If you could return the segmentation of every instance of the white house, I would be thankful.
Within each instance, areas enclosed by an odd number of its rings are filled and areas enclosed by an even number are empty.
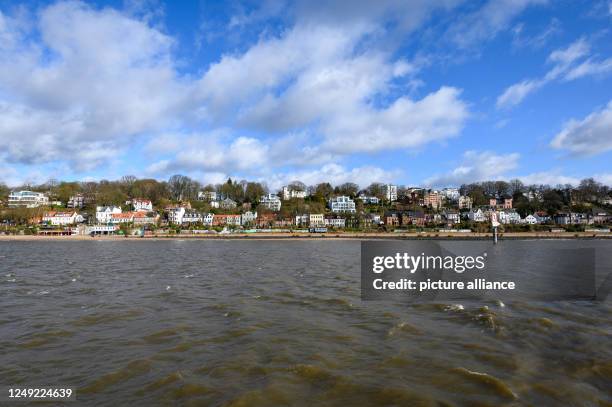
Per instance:
[[[20,191],[18,192],[14,191],[9,194],[8,201],[8,206],[12,208],[17,207],[35,208],[41,206],[47,205],[49,201],[48,197],[42,193],[30,191]]]
[[[298,226],[308,226],[309,220],[309,215],[305,214],[301,215],[296,215],[295,220],[295,225]]]
[[[480,208],[476,210],[477,211],[471,210],[468,214],[468,218],[470,221],[477,222],[485,222],[486,219],[484,214],[482,210]]]
[[[507,211],[499,211],[498,214],[498,219],[500,223],[505,224],[517,224],[521,222],[521,218],[519,214],[515,211],[509,210],[505,210]]]
[[[168,219],[169,222],[175,224],[180,224],[179,225],[183,223],[183,217],[186,211],[185,207],[180,206],[178,207],[170,207],[166,208]]]
[[[363,195],[359,195],[357,199],[361,200],[364,204],[372,204],[377,205],[380,203],[380,199],[378,197],[374,196],[368,196],[361,194]]]
[[[136,211],[140,211],[149,212],[153,210],[153,206],[151,201],[150,200],[142,199],[133,199],[132,202],[133,209]]]
[[[122,213],[122,209],[120,207],[112,206],[97,206],[96,211],[96,219],[98,223],[105,224],[110,223],[112,215]]]
[[[325,226],[329,227],[340,228],[344,228],[346,223],[346,219],[338,217],[325,217],[324,222]]]
[[[199,191],[198,194],[198,200],[203,201],[217,201],[217,193],[214,191]]]
[[[218,202],[218,206],[216,207],[223,209],[235,209],[237,206],[237,202],[229,198],[226,198],[220,201],[213,201],[214,202]],[[212,202],[211,203],[211,208],[212,206]]]
[[[277,195],[273,194],[269,194],[261,197],[259,203],[260,205],[273,211],[279,211],[281,208],[281,201]]]
[[[294,198],[300,198],[302,199],[306,197],[306,192],[307,191],[294,189],[290,186],[284,186],[282,190],[283,201],[284,200],[288,200]]]
[[[44,224],[45,223],[56,226],[60,226],[71,225],[83,222],[83,217],[76,212],[72,211],[60,212],[52,211],[44,213],[42,220]]]
[[[398,190],[397,185],[387,184],[385,188],[386,188],[385,196],[388,201],[396,201],[398,197]]]
[[[256,223],[257,217],[257,212],[254,212],[248,211],[244,213],[243,213],[241,217],[241,223],[243,226],[246,225],[253,225]]]
[[[441,192],[444,197],[448,200],[453,202],[457,202],[459,200],[460,196],[460,192],[458,188],[443,188]]]
[[[314,227],[319,226],[323,226],[325,221],[324,220],[324,215],[322,214],[310,214],[309,217],[309,225]]]
[[[355,213],[356,211],[355,207],[355,203],[350,197],[346,196],[341,196],[337,197],[329,199],[329,206],[332,212],[346,212]]]

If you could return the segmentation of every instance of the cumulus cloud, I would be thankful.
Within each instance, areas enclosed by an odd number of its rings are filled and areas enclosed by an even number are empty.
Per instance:
[[[267,132],[283,133],[303,128],[311,128],[322,136],[323,141],[318,152],[345,153],[381,151],[392,148],[409,148],[450,137],[459,133],[468,117],[467,104],[460,99],[461,90],[451,87],[443,87],[418,100],[413,100],[407,96],[401,96],[383,106],[374,104],[373,100],[386,94],[392,81],[401,80],[416,72],[419,64],[402,60],[394,61],[387,53],[359,50],[360,41],[373,30],[368,26],[351,27],[309,26],[298,26],[282,36],[259,42],[241,55],[225,56],[208,70],[199,83],[198,96],[206,102],[206,113],[211,120],[221,121],[233,115],[238,117],[237,125]]]
[[[443,86],[417,99],[405,95],[420,81],[416,76],[424,64],[423,59],[410,60],[393,55],[395,46],[363,46],[365,40],[383,44],[389,22],[403,34],[419,26],[434,10],[453,8],[455,0],[412,2],[393,1],[378,5],[368,2],[328,2],[325,13],[307,2],[295,4],[295,23],[278,33],[261,36],[259,41],[240,52],[224,54],[198,77],[180,75],[174,54],[175,40],[164,32],[158,21],[164,16],[163,6],[154,1],[130,0],[124,9],[98,8],[79,1],[62,1],[40,8],[26,18],[0,13],[0,156],[13,163],[40,163],[67,162],[78,172],[96,169],[135,143],[159,135],[158,141],[148,143],[146,152],[160,156],[150,170],[190,168],[197,166],[216,171],[246,170],[264,165],[263,154],[272,154],[274,165],[321,164],[342,155],[398,148],[409,148],[458,135],[468,117],[468,109],[458,88]],[[198,131],[200,140],[208,135],[198,129],[233,128],[238,134],[196,145],[189,139]],[[301,160],[279,154],[294,134],[305,132],[313,136],[292,147]],[[240,25],[249,24],[250,17],[234,23]],[[272,10],[286,10],[285,5],[276,5]]]
[[[506,88],[502,94],[497,97],[497,108],[508,108],[519,104],[531,93],[551,82],[556,80],[569,81],[592,75],[601,75],[612,72],[612,58],[608,58],[603,60],[588,56],[591,54],[591,47],[588,41],[584,38],[580,38],[565,48],[553,51],[548,57],[547,61],[554,66],[541,78],[523,80]]]
[[[488,180],[505,179],[508,172],[517,168],[520,156],[518,153],[500,154],[488,151],[481,152],[473,151],[466,151],[463,155],[463,160],[460,165],[448,173],[435,176],[424,181],[426,185],[441,187],[460,185],[464,183],[475,182]]]
[[[551,143],[551,146],[558,149],[563,149],[577,155],[592,155],[606,152],[612,150],[612,101],[610,101],[607,106],[600,110],[592,113],[580,121],[573,119],[566,123],[564,127],[554,138]]]
[[[7,160],[18,162],[49,162],[59,160],[70,161],[77,170],[95,168],[119,151],[124,151],[134,136],[146,131],[154,131],[166,125],[179,110],[184,86],[178,80],[171,58],[172,39],[142,22],[128,17],[112,9],[96,10],[81,2],[60,2],[42,9],[32,27],[21,26],[19,20],[0,13],[0,37],[9,39],[0,46],[0,110],[2,117],[0,125],[0,152],[4,152]]]

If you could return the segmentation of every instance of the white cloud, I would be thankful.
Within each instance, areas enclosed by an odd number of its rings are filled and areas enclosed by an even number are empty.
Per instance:
[[[59,160],[71,162],[77,170],[88,169],[98,166],[111,156],[123,151],[136,135],[148,131],[155,131],[170,124],[182,105],[184,87],[178,78],[172,62],[171,52],[173,40],[145,23],[128,17],[110,8],[96,10],[81,2],[61,2],[41,9],[31,27],[26,27],[15,18],[0,13],[0,37],[10,39],[0,46],[0,107],[3,119],[0,125],[0,154],[4,152],[7,160],[22,162],[49,162]]]
[[[518,153],[500,154],[488,151],[481,152],[473,151],[466,151],[463,156],[462,164],[446,174],[438,175],[424,181],[426,185],[437,186],[441,187],[446,186],[454,186],[465,183],[501,179],[506,178],[506,174],[517,167],[520,156]]]
[[[506,88],[502,94],[498,96],[496,104],[498,108],[508,108],[519,104],[531,93],[551,82],[555,80],[561,80],[568,81],[578,79],[585,76],[592,75],[602,75],[612,71],[612,58],[601,60],[590,58],[580,63],[578,62],[591,54],[590,45],[586,39],[580,38],[571,44],[566,48],[553,51],[548,58],[548,62],[555,65],[541,78],[523,80]]]
[[[606,152],[612,150],[612,101],[610,101],[606,107],[598,111],[593,112],[582,120],[571,119],[558,134],[554,138],[551,143],[552,147],[566,150],[578,155],[592,155]]]
[[[519,104],[526,96],[540,87],[544,84],[543,81],[535,80],[524,80],[524,81],[514,84],[508,87],[498,98],[496,103],[498,108],[503,107],[513,106]]]
[[[585,61],[573,68],[565,75],[564,80],[572,80],[580,78],[585,76],[592,75],[602,75],[607,73],[612,72],[612,58],[608,58],[600,61],[596,61],[592,59]]]
[[[405,79],[407,86],[414,81],[413,75],[425,61],[392,60],[385,52],[359,51],[359,45],[365,36],[374,32],[372,27],[365,24],[348,28],[324,26],[298,26],[279,37],[261,41],[241,55],[226,56],[208,70],[200,82],[198,95],[206,104],[206,116],[218,121],[237,115],[239,126],[275,133],[283,133],[308,128],[321,135],[323,142],[317,150],[321,153],[339,153],[368,152],[396,148],[408,148],[451,137],[459,133],[468,117],[468,106],[460,98],[460,90],[450,87],[443,87],[419,100],[413,100],[406,96],[400,96],[386,105],[377,105],[372,101],[387,94],[392,81]]]
[[[460,16],[460,20],[449,29],[449,34],[453,41],[459,46],[465,48],[481,42],[489,40],[493,38],[500,32],[507,29],[512,20],[526,8],[532,5],[546,4],[546,0],[489,0],[484,6],[473,12],[471,14]]]
[[[149,174],[164,174],[181,170],[192,171],[201,170],[201,171],[230,173],[234,171],[247,171],[258,172],[268,166],[268,146],[258,139],[243,136],[233,137],[228,129],[224,129],[206,133],[200,133],[185,135],[175,139],[171,137],[166,140],[171,143],[178,142],[181,148],[169,148],[168,152],[176,152],[171,159],[164,159],[152,164],[146,169]],[[159,148],[155,141],[149,148]]]

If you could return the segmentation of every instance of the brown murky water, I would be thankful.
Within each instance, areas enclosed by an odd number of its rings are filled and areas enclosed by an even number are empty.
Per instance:
[[[350,241],[169,241],[0,242],[0,382],[4,385],[70,385],[77,388],[77,401],[67,405],[105,406],[130,405],[240,406],[311,405],[333,406],[570,405],[612,405],[612,307],[609,300],[602,302],[477,302],[417,304],[360,301],[359,242]],[[607,241],[590,241],[593,247],[611,247]],[[554,242],[571,247],[572,241]],[[541,242],[533,241],[534,251]]]

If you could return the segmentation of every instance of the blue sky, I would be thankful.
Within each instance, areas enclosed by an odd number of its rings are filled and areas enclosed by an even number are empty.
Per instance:
[[[575,183],[588,176],[612,186],[612,3],[608,1],[548,1],[544,0],[325,2],[267,0],[255,2],[64,1],[0,2],[0,181],[11,185],[56,180],[115,179],[126,174],[163,179],[180,172],[206,184],[220,182],[228,177],[263,181],[274,188],[296,179],[311,185],[326,180],[335,184],[352,180],[363,186],[375,181],[439,187],[490,179],[521,179],[527,183]]]

